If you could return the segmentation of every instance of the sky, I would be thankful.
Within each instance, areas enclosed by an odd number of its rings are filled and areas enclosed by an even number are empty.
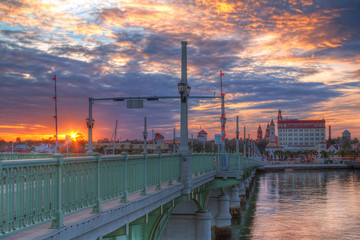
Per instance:
[[[1,0],[0,5],[0,137],[8,141],[49,138],[55,135],[54,106],[54,86],[53,75],[57,76],[58,125],[59,137],[80,131],[87,139],[87,130],[85,120],[88,116],[89,98],[154,96],[178,96],[177,86],[181,73],[181,41],[187,41],[188,69],[188,79],[192,96],[211,96],[220,94],[219,71],[224,71],[223,82],[227,122],[226,131],[229,138],[235,137],[236,125],[236,116],[239,116],[241,137],[244,125],[254,139],[259,123],[264,130],[271,119],[276,120],[278,109],[282,110],[283,117],[301,119],[326,119],[326,128],[331,124],[333,137],[340,136],[345,129],[349,129],[353,137],[360,137],[360,0],[249,0],[245,1],[233,0],[18,0]],[[118,119],[117,139],[142,139],[144,117],[147,117],[149,136],[153,130],[164,135],[166,139],[172,139],[174,127],[179,137],[180,100],[176,99],[166,99],[158,101],[144,101],[144,109],[126,109],[126,102],[94,101],[93,116],[95,120],[93,139],[111,138]],[[203,129],[208,132],[210,139],[220,132],[220,100],[190,99],[189,104],[189,137]]]

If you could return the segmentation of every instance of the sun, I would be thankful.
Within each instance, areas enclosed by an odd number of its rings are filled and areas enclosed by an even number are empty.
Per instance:
[[[71,138],[75,139],[77,135],[76,133],[72,133],[71,136]]]

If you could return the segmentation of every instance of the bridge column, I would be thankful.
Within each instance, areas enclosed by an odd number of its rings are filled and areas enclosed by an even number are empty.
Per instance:
[[[204,212],[196,212],[195,215],[195,239],[205,239],[203,240],[211,239],[211,220],[212,216],[210,212],[208,211]]]
[[[224,194],[219,196],[218,203],[218,211],[216,216],[215,217],[216,223],[216,227],[226,227],[231,225],[231,219],[232,217],[230,213],[229,212],[229,202],[230,198],[224,192]]]
[[[237,206],[241,205],[240,204],[239,192],[239,188],[236,186],[232,187],[231,186],[230,193],[230,207]]]
[[[230,192],[230,213],[233,219],[234,218],[239,218],[240,216],[240,210],[241,200],[239,197],[239,189],[236,185],[233,187],[231,187]]]

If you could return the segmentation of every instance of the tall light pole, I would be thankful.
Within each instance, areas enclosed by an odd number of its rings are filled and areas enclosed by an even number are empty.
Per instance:
[[[191,154],[189,150],[188,141],[188,97],[190,93],[191,88],[187,82],[187,42],[182,40],[181,69],[181,80],[178,84],[178,90],[181,98],[180,105],[180,146],[179,150],[181,158],[180,163],[180,181],[184,183],[184,188],[183,193],[187,194],[191,192]]]
[[[87,154],[93,154],[93,150],[92,133],[92,129],[94,125],[95,120],[93,119],[92,114],[92,109],[93,99],[91,98],[89,98],[89,116],[86,120],[86,122],[88,129],[88,149],[86,153]]]

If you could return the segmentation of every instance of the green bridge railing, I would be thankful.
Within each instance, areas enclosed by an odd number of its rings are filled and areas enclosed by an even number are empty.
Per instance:
[[[120,198],[122,202],[127,202],[128,194],[140,191],[145,195],[148,188],[153,187],[160,189],[163,184],[172,185],[174,180],[178,180],[179,176],[180,154],[171,154],[115,155],[105,155],[95,154],[91,156],[65,158],[60,155],[55,155],[51,158],[20,160],[0,160],[0,232],[3,237],[36,225],[51,221],[53,229],[63,226],[63,217],[86,208],[93,208],[93,212],[100,212],[102,203],[115,199]],[[219,160],[220,154],[200,153],[192,154],[192,172],[195,176],[214,171],[218,168],[218,160],[214,162],[214,157]],[[239,170],[255,165],[256,161],[249,161],[235,154],[229,154],[230,169]]]
[[[29,153],[23,153],[13,152],[15,153],[7,152],[2,152],[4,153],[0,153],[0,160],[11,160],[30,159],[38,159],[51,158],[55,155],[51,153],[35,153],[37,152]],[[86,156],[86,154],[73,153],[69,153],[68,155],[69,157],[73,157]]]

